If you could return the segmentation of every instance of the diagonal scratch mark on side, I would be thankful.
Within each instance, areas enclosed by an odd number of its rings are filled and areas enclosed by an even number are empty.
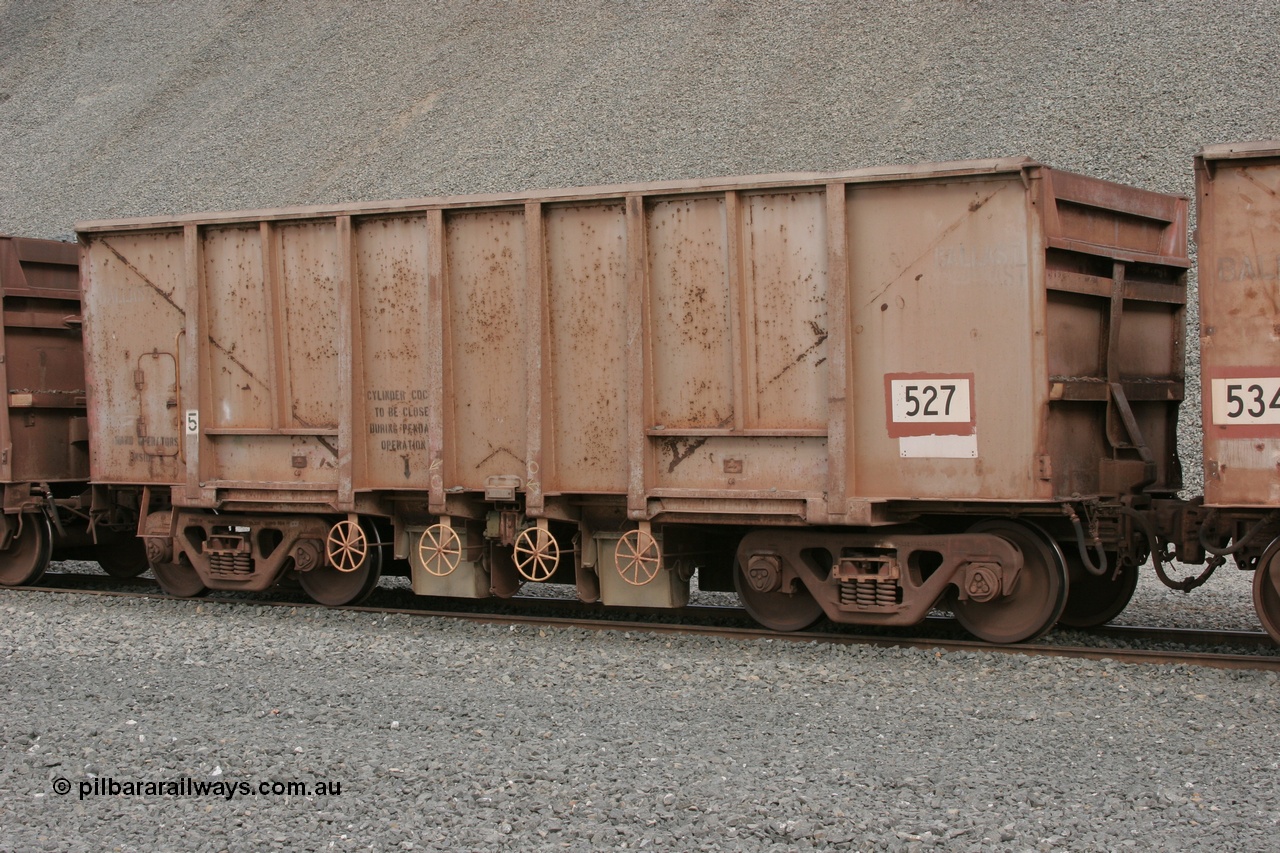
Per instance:
[[[672,460],[668,467],[668,473],[672,473],[681,463],[689,458],[709,440],[709,436],[700,436],[682,443],[682,439],[675,438],[669,446],[672,453]],[[717,423],[715,428],[721,429],[730,425],[733,421],[733,414],[732,409],[729,415]]]
[[[937,235],[935,239],[928,244],[922,252],[902,267],[898,274],[888,282],[865,303],[863,307],[869,307],[876,302],[891,288],[910,272],[912,268],[944,241],[949,235],[955,231],[974,213],[982,207],[996,195],[1003,191],[1009,184],[1005,183],[981,200],[970,205],[963,214]]]
[[[798,364],[802,362],[807,356],[817,350],[827,339],[828,335],[824,333],[810,346],[796,356],[793,360],[789,362],[774,376],[765,383],[763,388],[768,388],[778,381]]]
[[[1258,179],[1247,170],[1242,170],[1241,175],[1244,179],[1250,182],[1269,195],[1276,198],[1278,194],[1276,191],[1257,180]]]
[[[481,460],[476,464],[475,468],[478,469],[495,457],[501,454],[505,454],[509,456],[522,466],[527,463],[504,446],[495,449],[488,455]]]
[[[265,391],[271,391],[270,387],[258,377],[228,349],[210,335],[208,338],[209,342],[222,353]]]
[[[181,315],[185,318],[185,311],[165,292],[145,275],[113,246],[103,238],[102,243],[110,251],[131,271],[144,283],[159,295]],[[226,347],[211,335],[208,339],[211,345],[223,353],[253,381],[266,391],[270,391],[270,387],[260,379]]]
[[[144,283],[158,294],[182,316],[185,317],[185,312],[172,298],[169,294],[165,292],[145,275],[105,239],[101,239],[102,243],[112,254]]]

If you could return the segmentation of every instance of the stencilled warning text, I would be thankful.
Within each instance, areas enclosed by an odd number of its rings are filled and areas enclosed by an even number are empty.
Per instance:
[[[378,436],[378,448],[385,452],[427,451],[428,428],[426,420],[429,414],[428,393],[425,389],[381,389],[367,391],[367,419],[369,435]]]

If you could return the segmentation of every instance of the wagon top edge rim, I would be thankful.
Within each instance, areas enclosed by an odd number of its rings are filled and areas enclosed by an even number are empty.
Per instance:
[[[1249,142],[1213,144],[1203,146],[1197,155],[1197,159],[1204,162],[1223,160],[1261,159],[1273,157],[1280,157],[1280,140],[1260,140]]]
[[[155,229],[208,224],[212,225],[262,221],[419,212],[432,209],[517,205],[532,202],[557,202],[623,200],[628,196],[696,194],[738,190],[748,191],[789,188],[815,188],[831,183],[866,183],[921,180],[1014,173],[1051,168],[1026,156],[881,166],[836,172],[803,172],[562,188],[537,189],[514,193],[471,194],[229,211],[81,221],[74,227],[78,234],[127,230]],[[1149,192],[1133,188],[1133,192]]]

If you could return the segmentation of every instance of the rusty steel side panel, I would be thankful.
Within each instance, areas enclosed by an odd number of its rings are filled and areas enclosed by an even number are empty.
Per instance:
[[[483,492],[491,478],[514,478],[523,484],[527,478],[528,382],[525,337],[530,327],[537,327],[537,317],[530,317],[525,305],[526,241],[523,209],[500,209],[450,213],[445,215],[445,365],[444,390],[446,403],[445,474],[446,486]]]
[[[1280,505],[1280,141],[1206,147],[1196,161],[1198,221],[1197,232],[1201,333],[1201,363],[1206,504],[1224,507],[1272,507]]]
[[[647,332],[652,371],[649,489],[659,495],[685,495],[696,492],[821,494],[827,480],[827,281],[826,199],[822,188],[807,187],[778,192],[738,192],[655,201],[647,206]]]
[[[275,404],[273,354],[268,330],[274,326],[274,312],[264,273],[262,231],[257,225],[238,228],[213,228],[202,231],[203,288],[206,295],[206,309],[209,386],[215,405],[205,418],[205,427],[230,430],[269,429],[273,425]]]
[[[286,410],[281,412],[281,427],[294,429],[338,429],[339,409],[346,406],[341,390],[349,386],[343,373],[351,368],[340,363],[339,344],[341,337],[339,300],[340,256],[344,248],[335,221],[320,220],[313,222],[279,227],[279,250],[283,313],[276,333],[287,339],[282,376],[289,384],[289,393],[285,396]]]
[[[0,297],[3,301],[3,327],[0,331],[0,375],[5,395],[0,420],[0,480],[5,483],[87,481],[89,468],[85,411],[85,382],[79,317],[78,254],[75,245],[56,241],[0,236]]]
[[[546,490],[621,495],[627,488],[627,443],[626,418],[628,395],[636,392],[627,387],[627,259],[625,206],[619,202],[602,204],[549,206],[545,214],[545,253],[547,269],[548,346],[546,367],[551,395],[543,401],[549,417]]]
[[[734,436],[687,436],[655,439],[655,467],[652,492],[661,495],[673,494],[670,490],[690,490],[713,493],[762,493],[779,492],[802,493],[816,498],[826,481],[827,465],[826,438],[818,436],[785,436],[738,435]]]
[[[340,391],[351,386],[350,368],[339,365],[338,351],[340,345],[339,258],[345,250],[335,220],[325,219],[295,223],[267,224],[237,228],[207,228],[200,231],[204,327],[198,359],[206,368],[207,385],[201,389],[201,420],[205,423],[198,481],[201,488],[220,484],[267,483],[338,490],[340,477],[337,442],[339,409],[348,407]]]
[[[749,428],[823,431],[827,428],[828,248],[826,237],[826,197],[823,191],[794,191],[785,193],[755,193],[741,195],[742,269],[745,313],[742,318],[742,350],[750,365],[750,379],[744,386]]]
[[[847,459],[847,478],[855,494],[868,497],[1033,500],[1051,497],[1048,484],[1039,481],[1034,463],[1040,452],[1046,395],[1043,328],[1035,313],[1041,296],[1023,182],[1019,174],[943,182],[849,186],[847,201],[850,308],[850,390],[853,447]]]
[[[364,395],[356,401],[354,441],[364,469],[358,485],[369,488],[423,488],[431,463],[428,437],[431,399],[430,354],[439,348],[438,336],[428,334],[428,285],[433,247],[429,242],[427,216],[420,214],[412,216],[382,217],[356,221],[355,229],[356,268],[359,291]]]
[[[179,502],[207,503],[206,489],[244,484],[273,484],[277,487],[338,489],[337,436],[340,388],[351,387],[337,363],[339,242],[333,220],[277,225],[265,222],[168,230],[84,235],[84,282],[94,480],[103,483],[188,485],[188,492]]]
[[[734,342],[731,329],[725,199],[720,195],[657,201],[647,206],[648,286],[648,343],[652,360],[652,430],[727,429],[734,424]]]
[[[130,484],[179,484],[186,472],[179,457],[181,433],[179,359],[186,316],[185,252],[183,230],[169,230],[82,235],[82,280],[90,445],[94,482]]]
[[[208,386],[202,389],[202,419],[206,425],[199,477],[200,483],[272,483],[337,488],[339,476],[336,441],[341,388],[351,386],[339,364],[339,234],[334,220],[316,220],[298,223],[201,229],[200,247],[205,332],[198,357],[206,370]]]

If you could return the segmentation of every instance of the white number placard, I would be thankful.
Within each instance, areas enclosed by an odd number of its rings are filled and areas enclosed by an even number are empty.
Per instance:
[[[890,379],[890,392],[892,420],[898,423],[969,423],[971,419],[971,384],[969,378],[933,378]]]
[[[1211,397],[1210,404],[1211,422],[1216,425],[1228,426],[1251,425],[1280,425],[1280,377],[1231,377],[1213,378],[1210,383]]]
[[[191,435],[199,434],[199,425],[198,410],[187,410],[185,416],[185,430],[186,434]]]
[[[892,373],[885,376],[887,427],[889,436],[900,440],[900,448],[902,456],[917,456],[951,458],[977,456],[973,374]]]

